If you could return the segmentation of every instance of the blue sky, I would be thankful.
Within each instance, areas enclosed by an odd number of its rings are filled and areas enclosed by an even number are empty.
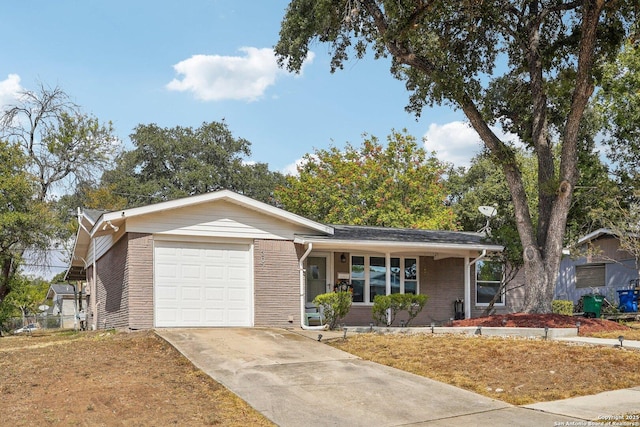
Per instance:
[[[301,75],[292,75],[276,67],[272,49],[278,39],[279,27],[288,1],[281,0],[191,0],[187,2],[156,0],[69,1],[26,0],[0,2],[0,36],[4,42],[0,52],[0,105],[9,104],[18,90],[34,90],[39,82],[64,89],[82,109],[103,121],[112,121],[119,137],[130,149],[129,136],[136,125],[154,123],[163,127],[197,127],[204,122],[225,120],[234,135],[251,141],[252,161],[267,162],[271,170],[287,171],[306,153],[333,145],[341,147],[347,142],[359,145],[365,132],[384,140],[392,129],[406,129],[417,138],[427,137],[427,149],[436,151],[441,159],[463,166],[480,149],[479,138],[464,122],[463,114],[446,107],[425,110],[419,120],[404,111],[408,96],[403,83],[391,77],[387,60],[350,60],[343,71],[330,74],[328,46],[315,44]]]

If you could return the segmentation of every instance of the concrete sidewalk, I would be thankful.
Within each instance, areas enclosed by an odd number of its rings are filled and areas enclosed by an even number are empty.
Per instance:
[[[607,339],[601,338],[581,337],[577,336],[575,337],[564,337],[554,338],[554,340],[560,341],[577,343],[609,347],[620,347],[620,341],[617,339]],[[628,340],[623,340],[622,344],[623,348],[631,349],[636,350],[640,350],[640,341]]]
[[[402,371],[363,360],[317,341],[319,333],[325,338],[340,336],[337,332],[307,332],[306,336],[286,330],[249,328],[245,329],[161,329],[156,332],[175,347],[198,367],[280,426],[390,426],[413,425],[436,426],[464,425],[491,426],[553,426],[563,422],[590,420],[577,415],[543,412],[535,408],[517,407],[448,385]]]
[[[640,425],[640,419],[628,419],[615,417],[633,412],[638,413],[640,410],[640,386],[635,388],[618,390],[605,392],[594,395],[573,398],[549,402],[542,402],[524,406],[524,407],[541,411],[552,414],[560,414],[588,420],[599,420],[611,421],[611,425],[624,425],[636,426]]]

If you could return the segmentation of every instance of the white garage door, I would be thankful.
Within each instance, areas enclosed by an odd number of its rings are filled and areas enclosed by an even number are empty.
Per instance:
[[[154,277],[155,322],[157,327],[195,327],[218,326],[252,326],[252,305],[251,262],[249,245],[156,241],[154,253],[155,272]]]

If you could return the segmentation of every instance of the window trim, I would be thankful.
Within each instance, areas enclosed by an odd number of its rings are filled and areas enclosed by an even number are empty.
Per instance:
[[[502,273],[501,280],[498,281],[494,280],[488,280],[478,281],[478,263],[487,262],[492,262],[497,263],[500,261],[482,260],[478,260],[474,265],[474,270],[475,276],[474,280],[475,284],[475,305],[481,307],[485,307],[489,306],[489,302],[484,303],[478,301],[478,284],[486,283],[487,284],[496,284],[499,288],[504,281],[505,267],[502,262]],[[494,303],[494,306],[502,307],[506,306],[506,289],[503,288],[501,291],[501,296],[499,302]]]
[[[374,303],[370,301],[371,290],[370,275],[370,260],[372,257],[385,259],[385,267],[388,274],[392,265],[386,263],[387,258],[386,254],[366,253],[354,253],[349,254],[349,279],[352,284],[354,280],[364,280],[363,291],[363,302],[358,302],[354,301],[353,304],[359,306],[370,306]],[[401,255],[397,256],[390,256],[388,260],[395,259],[399,259],[401,272],[404,270],[405,259],[415,259],[416,265],[416,295],[420,295],[420,257],[416,255]],[[353,257],[364,257],[364,278],[353,278]],[[405,275],[400,273],[400,293],[405,293]],[[391,295],[391,282],[387,282],[385,288],[385,295]]]

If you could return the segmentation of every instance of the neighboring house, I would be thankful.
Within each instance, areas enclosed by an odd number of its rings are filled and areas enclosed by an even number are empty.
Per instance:
[[[621,249],[618,237],[609,230],[603,228],[586,235],[577,242],[572,252],[580,254],[578,257],[565,255],[562,261],[556,288],[556,298],[578,302],[583,295],[593,293],[601,294],[611,303],[617,305],[619,301],[617,291],[631,289],[636,286],[638,277],[638,264],[636,258],[628,252]]]
[[[476,266],[490,266],[487,256],[502,250],[501,246],[485,242],[482,235],[475,233],[329,225],[319,223],[227,190],[98,215],[90,211],[79,211],[79,227],[68,277],[86,281],[88,327],[141,329],[171,327],[267,326],[284,327],[304,327],[305,305],[318,294],[332,291],[339,278],[347,279],[354,287],[354,304],[345,322],[351,325],[370,325],[373,296],[394,292],[427,294],[430,300],[414,324],[445,322],[454,317],[454,302],[460,299],[473,302],[464,306],[464,317],[478,316],[498,289],[500,277],[485,273],[502,269],[478,268],[482,280],[476,281]],[[519,307],[518,294],[510,291],[496,305],[497,312],[509,312]]]
[[[74,328],[76,325],[75,317],[77,313],[76,307],[77,301],[77,295],[74,286],[67,284],[52,284],[47,293],[46,299],[51,300],[52,304],[49,312],[53,315],[61,315],[61,328]]]

